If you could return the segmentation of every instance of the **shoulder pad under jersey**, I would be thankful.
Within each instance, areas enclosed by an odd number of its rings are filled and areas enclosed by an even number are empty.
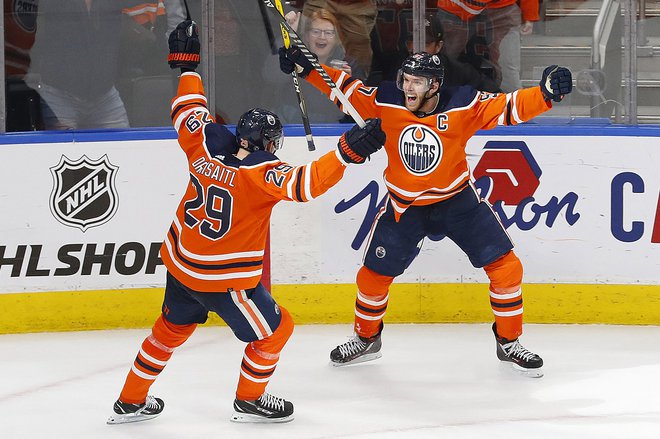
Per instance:
[[[238,151],[238,145],[234,134],[232,133],[223,125],[215,123],[209,123],[204,128],[205,143],[209,154],[212,156],[231,156]]]
[[[376,101],[380,103],[388,104],[392,104],[401,106],[405,106],[404,99],[404,93],[397,87],[395,82],[391,81],[384,81],[379,84],[377,93],[376,94]]]
[[[273,161],[279,161],[279,159],[273,154],[269,152],[261,150],[258,150],[251,153],[241,161],[241,165],[246,166],[252,166],[257,165],[261,163]]]
[[[478,91],[471,86],[467,85],[457,86],[443,87],[440,92],[440,101],[437,108],[442,112],[445,112],[449,110],[468,106],[474,99]]]

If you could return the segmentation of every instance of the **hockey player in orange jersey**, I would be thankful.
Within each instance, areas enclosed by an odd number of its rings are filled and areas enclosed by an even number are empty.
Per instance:
[[[479,130],[524,122],[550,109],[553,101],[558,102],[573,88],[569,69],[554,65],[545,69],[539,86],[502,94],[480,92],[469,86],[442,87],[444,69],[439,56],[422,52],[410,56],[403,63],[396,82],[384,82],[378,87],[369,87],[340,71],[325,67],[328,73],[363,117],[381,117],[387,137],[385,149],[389,160],[383,177],[389,194],[385,205],[375,218],[362,266],[357,274],[357,297],[355,305],[354,337],[331,352],[331,362],[338,366],[371,360],[381,357],[381,333],[389,296],[389,287],[395,278],[404,272],[419,252],[419,245],[426,236],[447,236],[465,252],[473,266],[484,269],[490,281],[490,301],[495,321],[492,327],[496,342],[496,352],[499,359],[508,362],[528,376],[541,377],[542,358],[522,346],[518,339],[522,332],[522,264],[513,251],[513,244],[491,207],[479,195],[472,184],[465,151],[466,142]],[[289,74],[294,68],[312,84],[336,101],[335,97],[299,47],[280,48],[280,68]]]
[[[188,339],[198,324],[206,322],[208,312],[215,312],[225,321],[239,339],[247,343],[241,365],[232,420],[239,422],[285,422],[293,419],[293,403],[264,392],[277,364],[281,351],[291,334],[294,324],[286,309],[278,305],[260,282],[271,209],[281,200],[306,202],[322,194],[339,181],[349,163],[363,163],[368,156],[382,147],[386,137],[377,119],[369,120],[364,128],[354,127],[342,136],[337,149],[306,165],[294,166],[280,161],[274,154],[282,144],[282,126],[277,116],[268,110],[252,109],[245,113],[238,122],[235,136],[225,126],[215,123],[208,110],[201,79],[195,71],[200,59],[197,24],[188,20],[181,23],[170,35],[170,67],[182,69],[177,96],[172,100],[171,115],[180,145],[187,157],[190,180],[161,250],[161,257],[168,271],[162,313],[156,321],[149,336],[142,343],[107,423],[113,424],[140,421],[157,417],[164,408],[164,400],[148,395],[149,388],[165,367],[176,348]]]

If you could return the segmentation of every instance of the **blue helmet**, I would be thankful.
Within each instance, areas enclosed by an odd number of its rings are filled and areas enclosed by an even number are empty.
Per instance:
[[[277,115],[271,111],[259,108],[253,108],[244,113],[240,118],[236,128],[236,136],[240,147],[252,152],[258,150],[262,150],[273,153],[277,151],[282,146],[283,140],[283,130],[282,125]]]
[[[431,79],[435,78],[442,85],[444,78],[445,69],[441,58],[436,54],[431,54],[424,52],[419,52],[411,55],[406,58],[398,72],[397,79],[397,86],[402,90],[403,78],[403,73],[406,73],[415,76],[423,77]]]

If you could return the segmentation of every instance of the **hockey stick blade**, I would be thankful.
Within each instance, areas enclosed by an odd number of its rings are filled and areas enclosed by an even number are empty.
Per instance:
[[[263,2],[273,13],[277,18],[282,26],[284,26],[288,32],[291,43],[299,47],[304,55],[310,62],[314,68],[320,75],[324,81],[333,91],[348,113],[356,122],[361,127],[365,126],[364,120],[342,91],[338,88],[332,79],[323,68],[315,57],[310,51],[292,27],[288,23],[284,17],[277,9],[272,0],[263,0]]]
[[[294,70],[291,74],[299,106],[301,112],[301,116],[306,136],[309,151],[315,151],[315,147],[312,135],[311,127],[307,110],[306,104],[302,90],[300,86],[299,78],[297,72]],[[286,28],[280,21],[280,27],[284,45],[287,49],[290,45],[290,38]],[[280,14],[284,16],[284,13],[281,0],[274,0],[277,9]]]

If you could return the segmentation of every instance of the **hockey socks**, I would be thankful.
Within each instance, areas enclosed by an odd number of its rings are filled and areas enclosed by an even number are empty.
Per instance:
[[[368,338],[372,337],[380,332],[382,325],[382,321],[386,313],[389,297],[388,289],[395,278],[389,276],[381,275],[364,266],[362,266],[358,272],[356,282],[357,280],[358,291],[355,306],[355,321],[354,328],[356,334],[364,338]]]
[[[176,325],[169,322],[161,315],[157,320],[152,329],[152,333],[144,340],[129,372],[119,398],[119,402],[131,404],[144,404],[150,387],[162,371],[171,357],[175,348],[184,343],[194,331],[197,325]]]
[[[275,369],[279,359],[280,353],[293,331],[294,323],[288,311],[284,307],[279,307],[282,314],[281,322],[272,335],[263,339],[252,342],[246,346],[241,364],[240,374],[236,394],[236,398],[240,400],[252,401],[258,399],[265,391],[265,389]]]

